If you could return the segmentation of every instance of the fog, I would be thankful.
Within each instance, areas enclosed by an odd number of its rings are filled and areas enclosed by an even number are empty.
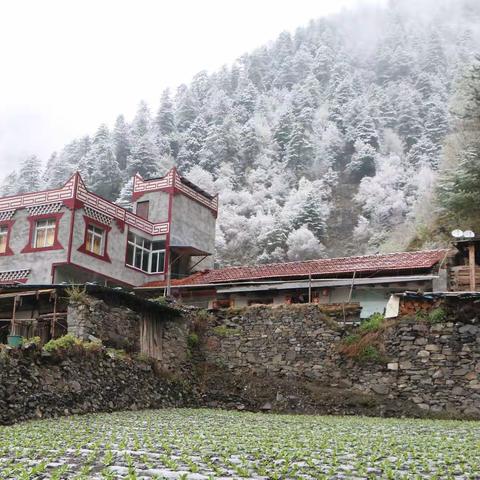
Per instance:
[[[313,18],[329,15],[366,3],[384,5],[387,0],[297,0],[293,2],[286,0],[249,0],[237,1],[213,0],[176,2],[105,0],[64,1],[60,0],[19,0],[0,3],[0,56],[2,71],[0,78],[0,176],[5,176],[25,155],[38,154],[44,162],[53,150],[59,149],[72,138],[91,133],[103,122],[111,125],[119,113],[132,117],[141,98],[156,108],[162,90],[167,86],[174,90],[181,82],[189,82],[193,75],[203,69],[212,71],[276,37],[283,30],[293,31]]]

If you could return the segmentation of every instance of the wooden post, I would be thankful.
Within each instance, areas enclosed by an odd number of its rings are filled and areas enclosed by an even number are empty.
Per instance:
[[[476,291],[476,274],[475,253],[475,246],[472,242],[472,244],[469,244],[468,248],[469,258],[469,267],[470,287],[470,291]]]
[[[312,278],[310,273],[309,275],[309,281],[308,298],[308,303],[311,303],[312,301]]]
[[[16,316],[17,298],[17,296],[15,295],[13,299],[14,300],[12,316],[11,325],[11,331],[10,335],[15,335],[16,333],[15,328],[16,330],[15,324]]]
[[[53,292],[54,300],[53,314],[51,322],[51,337],[53,340],[55,333],[55,325],[57,313],[57,296],[56,292]]]

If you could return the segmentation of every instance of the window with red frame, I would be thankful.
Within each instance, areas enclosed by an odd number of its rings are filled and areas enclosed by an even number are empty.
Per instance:
[[[87,227],[85,250],[100,256],[104,256],[105,244],[105,229],[104,229],[92,224],[88,224]]]
[[[35,229],[33,237],[33,248],[45,248],[53,246],[55,242],[56,226],[56,219],[42,219],[35,222]]]
[[[8,240],[9,228],[7,225],[0,225],[0,254],[4,254],[7,253],[8,244]]]

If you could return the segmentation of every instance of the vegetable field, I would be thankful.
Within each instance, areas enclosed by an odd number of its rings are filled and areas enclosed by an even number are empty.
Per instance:
[[[167,409],[162,410],[89,415],[28,422],[8,427],[0,427],[0,478],[20,480],[33,479],[233,479],[243,478],[266,479],[357,479],[362,478],[411,479],[480,479],[480,422],[382,419],[355,417],[334,417],[262,414],[213,410]]]

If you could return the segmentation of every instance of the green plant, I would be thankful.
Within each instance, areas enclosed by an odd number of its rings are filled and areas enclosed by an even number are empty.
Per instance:
[[[86,350],[84,351],[92,352],[96,352],[100,351],[103,347],[103,343],[100,339],[96,339],[88,342],[82,342],[82,347]]]
[[[188,335],[187,340],[188,348],[191,349],[193,349],[198,346],[199,340],[198,334],[194,332],[192,332]]]
[[[350,334],[344,338],[343,343],[346,345],[352,345],[356,343],[360,340],[361,336],[357,334]]]
[[[429,312],[428,317],[428,321],[433,324],[440,323],[444,322],[446,318],[446,312],[443,308],[439,307],[438,307]]]
[[[65,289],[65,292],[69,301],[71,302],[86,303],[88,297],[87,296],[86,287],[82,287],[78,285],[73,285]]]
[[[46,343],[43,348],[47,352],[54,352],[60,350],[67,350],[72,348],[76,346],[82,346],[82,340],[70,334],[65,335],[56,339],[53,339]]]
[[[359,331],[361,334],[372,332],[379,330],[383,323],[385,319],[383,314],[378,313],[374,313],[360,324]]]
[[[23,348],[28,347],[31,345],[34,345],[38,347],[41,343],[41,339],[39,336],[35,336],[27,339],[24,339],[24,341],[22,345]]]
[[[381,360],[381,355],[377,348],[375,346],[371,345],[367,345],[361,350],[359,354],[359,358],[361,361],[370,362],[380,362]]]
[[[151,364],[152,362],[152,358],[147,354],[143,352],[140,352],[135,354],[134,359],[139,362],[144,363]]]
[[[239,328],[232,328],[228,327],[225,325],[220,325],[213,328],[213,332],[217,335],[222,336],[230,336],[235,334],[239,332]]]

